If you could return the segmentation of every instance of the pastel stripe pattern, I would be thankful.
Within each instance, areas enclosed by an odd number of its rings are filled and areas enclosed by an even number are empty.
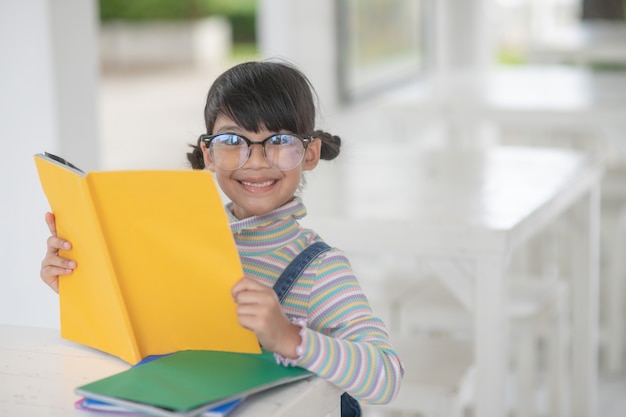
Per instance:
[[[340,250],[333,248],[311,263],[289,293],[283,304],[284,312],[292,319],[306,319],[307,325],[303,342],[304,349],[302,357],[298,359],[297,365],[307,369],[335,384],[357,399],[365,402],[382,404],[391,401],[397,394],[404,371],[400,359],[390,343],[384,323],[372,313],[369,303],[353,273],[349,260]],[[306,209],[298,197],[267,215],[248,218],[240,221],[234,217],[228,205],[231,226],[246,276],[272,287],[278,277],[295,256],[311,244],[322,239],[311,230],[302,228],[297,221],[306,215]]]

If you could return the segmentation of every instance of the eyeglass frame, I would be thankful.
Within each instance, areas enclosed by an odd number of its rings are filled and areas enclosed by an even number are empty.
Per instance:
[[[253,141],[241,134],[232,132],[223,132],[211,135],[203,134],[199,136],[199,140],[203,142],[211,154],[211,157],[213,157],[211,150],[211,144],[214,138],[224,135],[233,135],[242,138],[246,143],[248,147],[246,159],[240,165],[235,168],[229,169],[221,168],[221,169],[233,171],[242,167],[249,160],[251,152],[251,145],[260,145],[262,148],[264,158],[271,166],[282,171],[287,171],[296,167],[304,158],[305,153],[303,153],[300,161],[292,167],[284,170],[274,166],[267,157],[265,145],[269,140],[277,136],[284,135],[295,137],[301,140],[305,152],[314,137],[312,136],[303,136],[292,133],[288,133],[286,132],[273,134],[260,141]]]

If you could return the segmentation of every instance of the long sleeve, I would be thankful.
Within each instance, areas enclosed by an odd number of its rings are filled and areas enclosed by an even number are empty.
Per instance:
[[[308,329],[304,332],[303,353],[297,364],[315,373],[347,391],[355,398],[372,403],[386,403],[392,400],[398,392],[403,372],[401,362],[389,341],[384,323],[373,315],[368,301],[354,276],[349,262],[341,252],[335,249],[324,255],[320,260],[309,267],[301,279],[295,293],[309,291],[307,323]]]

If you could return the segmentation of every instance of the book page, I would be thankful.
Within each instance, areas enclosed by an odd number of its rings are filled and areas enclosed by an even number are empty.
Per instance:
[[[55,217],[58,236],[70,241],[74,247],[68,251],[60,251],[60,255],[77,261],[77,267],[70,275],[59,277],[59,291],[61,336],[66,339],[92,347],[115,355],[131,363],[141,359],[120,292],[105,242],[98,223],[85,178],[82,174],[44,156],[38,155],[35,160],[42,186]]]
[[[231,288],[244,274],[224,209],[213,179],[208,171],[184,171],[127,171],[91,172],[87,176],[123,297],[142,357],[188,349],[217,350],[254,353],[260,351],[256,336],[239,325],[236,314],[236,305],[231,295]]]

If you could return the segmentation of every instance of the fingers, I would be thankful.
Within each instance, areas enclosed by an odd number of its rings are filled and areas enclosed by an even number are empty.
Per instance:
[[[51,234],[51,235],[47,240],[47,248],[46,257],[51,256],[58,255],[58,250],[70,250],[72,246],[70,242],[57,236],[55,218],[53,213],[47,212],[45,215],[45,220]]]
[[[70,270],[76,268],[76,261],[59,256],[59,249],[70,250],[72,245],[68,242],[56,237],[52,236],[48,238],[47,249],[44,259],[42,262],[42,268],[48,266],[64,268]]]
[[[42,270],[46,267],[61,268],[66,269],[61,273],[65,274],[69,273],[77,266],[76,261],[59,256],[59,250],[68,250],[72,248],[71,243],[63,239],[54,236],[50,236],[47,241],[47,251],[42,264]]]
[[[57,235],[56,231],[56,227],[55,218],[54,214],[50,212],[46,212],[45,216],[45,220],[50,232],[52,236],[56,236]]]
[[[59,250],[70,250],[72,246],[70,242],[58,237],[54,236],[50,236],[47,240],[47,254],[58,254]]]
[[[232,291],[234,299],[237,305],[237,314],[242,325],[247,328],[254,330],[257,334],[283,318],[284,314],[281,309],[277,296],[272,288],[259,283],[248,278],[243,278],[234,285]]]
[[[47,212],[45,215],[45,220],[51,234],[47,241],[48,252],[58,252],[59,249],[68,250],[72,248],[71,243],[68,241],[58,237],[57,235],[55,217],[53,213]]]
[[[276,295],[273,289],[248,278],[244,278],[236,283],[232,290],[233,298],[237,305],[237,312],[240,316],[245,315],[264,315],[271,314],[272,310],[280,311],[280,304]]]
[[[78,264],[75,261],[63,258],[54,253],[48,253],[42,262],[41,266],[40,275],[41,279],[54,290],[58,292],[58,282],[59,276],[71,274]]]
[[[52,288],[55,292],[59,292],[59,276],[71,274],[76,266],[76,264],[74,261],[64,260],[60,263],[64,263],[70,266],[70,267],[59,266],[54,264],[46,257],[42,263],[42,266],[40,272],[40,276],[43,282]],[[63,259],[58,257],[56,258]]]
[[[47,248],[45,256],[41,264],[40,278],[55,291],[58,292],[58,280],[60,275],[66,275],[71,274],[73,270],[77,265],[76,261],[59,256],[59,250],[68,250],[72,248],[71,243],[57,236],[56,231],[55,216],[49,212],[45,216],[45,220],[51,234],[47,241]]]
[[[273,288],[244,277],[235,284],[232,289],[233,298],[237,304],[237,313],[239,322],[243,327],[253,331],[264,348],[287,357],[296,358],[295,350],[301,340],[298,326],[293,325],[282,310],[280,303]]]
[[[245,327],[256,331],[268,325],[272,318],[282,314],[278,300],[273,289],[248,278],[243,278],[234,285],[232,290],[233,298],[237,305],[237,314],[241,324]]]
[[[56,292],[58,293],[59,291],[58,274],[56,275],[44,275],[44,273],[43,268],[41,272],[41,277],[44,282],[45,283]]]
[[[231,292],[232,296],[236,303],[240,302],[239,297],[240,299],[241,294],[248,292],[259,292],[263,293],[268,291],[268,287],[265,286],[249,278],[244,277],[240,280],[232,287]],[[273,288],[269,290],[273,292]]]

